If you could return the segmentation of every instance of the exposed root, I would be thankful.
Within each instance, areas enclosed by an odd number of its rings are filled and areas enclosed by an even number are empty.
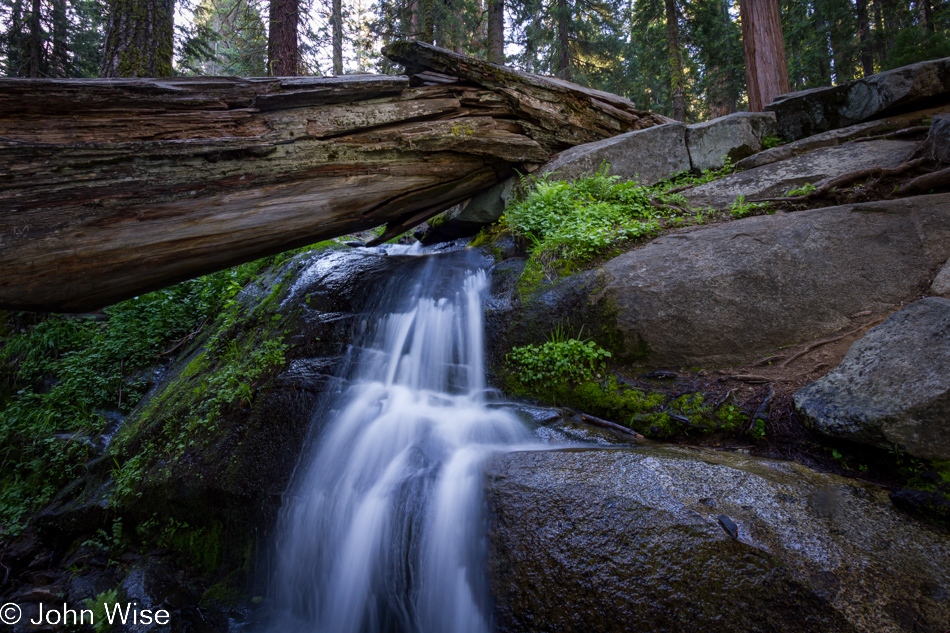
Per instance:
[[[862,325],[857,328],[839,336],[814,342],[799,352],[793,355],[781,363],[780,367],[784,368],[797,359],[807,354],[815,349],[824,345],[839,341],[861,331],[866,328],[872,327],[884,321],[884,317],[867,324]]]
[[[824,181],[812,192],[799,196],[750,200],[750,202],[783,202],[800,203],[825,194],[834,189],[864,178],[894,176],[922,166],[931,161],[926,158],[910,160],[892,168],[872,167],[854,171]]]
[[[915,126],[877,135],[857,138],[849,142],[865,142],[879,140],[885,140],[904,137],[907,136],[913,136],[926,133],[930,130],[930,126]]]
[[[904,186],[900,188],[899,193],[904,194],[914,194],[928,191],[934,189],[950,187],[950,167],[940,170],[919,176],[907,182]]]

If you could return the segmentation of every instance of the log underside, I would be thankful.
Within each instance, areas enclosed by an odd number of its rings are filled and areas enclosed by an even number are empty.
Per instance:
[[[669,121],[664,117],[640,111],[625,99],[558,80],[522,73],[415,42],[392,45],[386,54],[406,66],[410,75],[246,79],[209,77],[142,80],[0,80],[0,308],[57,311],[89,311],[156,288],[284,250],[388,223],[383,239],[399,233],[520,170],[528,170],[568,147]]]

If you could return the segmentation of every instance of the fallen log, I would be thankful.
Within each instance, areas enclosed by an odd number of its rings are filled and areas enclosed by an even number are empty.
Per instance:
[[[557,152],[580,143],[666,122],[667,118],[638,110],[628,100],[554,79],[514,71],[412,41],[392,46],[389,57],[408,66],[409,76],[362,75],[319,78],[195,78],[105,80],[0,79],[0,308],[60,311],[88,311],[165,285],[299,246],[388,223],[385,240],[522,169],[544,162]]]

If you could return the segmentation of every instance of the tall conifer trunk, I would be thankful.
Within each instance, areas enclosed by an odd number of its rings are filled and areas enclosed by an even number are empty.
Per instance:
[[[332,24],[332,42],[333,70],[334,74],[338,76],[343,74],[343,59],[342,52],[343,36],[342,13],[342,0],[333,0],[332,5],[332,14],[331,18]]]
[[[174,2],[170,0],[109,0],[109,15],[105,47],[100,73],[102,77],[170,77],[172,73]]]
[[[40,76],[41,50],[41,46],[44,38],[41,29],[41,7],[40,0],[32,0],[30,23],[30,53],[29,76],[34,78]]]
[[[558,46],[557,69],[557,76],[568,81],[572,78],[570,51],[569,47],[570,41],[569,36],[570,18],[571,16],[567,0],[557,0],[557,28]]]
[[[504,64],[504,0],[489,0],[488,19],[488,61],[499,64]]]
[[[867,0],[856,0],[856,7],[858,23],[858,31],[859,39],[861,44],[860,53],[861,64],[864,77],[874,74],[871,35],[867,7]]]
[[[673,118],[678,121],[685,121],[685,95],[681,55],[678,39],[678,27],[675,0],[665,0],[665,6],[669,48],[669,55],[671,71],[672,104],[673,112]]]
[[[742,23],[743,40],[750,111],[759,112],[776,96],[790,91],[788,74],[779,8],[776,0],[740,0],[740,12]]]
[[[298,76],[299,59],[298,54],[298,44],[299,0],[271,0],[269,16],[268,57],[268,74],[275,76]]]

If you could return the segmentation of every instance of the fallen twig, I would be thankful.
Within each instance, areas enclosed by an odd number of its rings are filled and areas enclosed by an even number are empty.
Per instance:
[[[738,374],[736,375],[723,376],[723,379],[730,379],[744,382],[755,383],[764,383],[771,382],[770,378],[761,375],[747,374]]]
[[[872,327],[884,321],[883,317],[879,319],[863,325],[855,329],[841,335],[832,338],[826,339],[812,343],[799,352],[793,355],[783,362],[780,367],[784,368],[792,362],[819,347],[831,343],[836,342],[857,333],[866,328]]]
[[[614,430],[628,434],[640,439],[644,438],[644,436],[624,426],[587,414],[582,413],[580,416],[581,420],[593,425]]]

